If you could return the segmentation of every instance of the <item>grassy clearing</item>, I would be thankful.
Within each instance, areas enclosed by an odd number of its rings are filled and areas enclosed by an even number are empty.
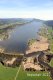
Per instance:
[[[16,80],[51,80],[49,73],[44,71],[43,72],[41,71],[35,71],[37,72],[29,71],[24,71],[22,67],[21,67],[17,76],[17,78],[16,75],[16,74],[19,68],[14,68],[4,67],[4,66],[0,64],[0,80],[15,80],[15,76],[16,78]],[[38,76],[39,75],[41,76]]]
[[[18,68],[14,68],[4,67],[1,63],[0,66],[0,80],[14,80],[15,76],[17,72]]]
[[[49,73],[44,71],[43,72],[41,71],[35,71],[37,72],[29,71],[24,71],[22,68],[22,66],[18,75],[17,80],[51,80]],[[36,75],[37,75],[37,76],[36,77]],[[41,76],[38,76],[39,75]]]

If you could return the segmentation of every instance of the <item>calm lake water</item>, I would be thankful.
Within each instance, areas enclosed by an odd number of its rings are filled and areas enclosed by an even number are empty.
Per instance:
[[[38,34],[37,36],[37,33],[42,24],[41,22],[34,22],[36,21],[33,22],[19,26],[16,26],[11,30],[6,31],[6,33],[7,33],[9,37],[9,35],[11,36],[7,39],[2,41],[0,41],[0,46],[1,46],[5,47],[7,52],[14,52],[12,51],[21,52],[25,52],[25,51],[27,48],[27,44],[28,40],[32,39],[33,38],[37,38]]]

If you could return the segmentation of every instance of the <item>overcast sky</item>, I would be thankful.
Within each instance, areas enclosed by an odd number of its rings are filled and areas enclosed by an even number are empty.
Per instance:
[[[0,0],[0,18],[36,18],[46,20],[53,20],[53,0]]]

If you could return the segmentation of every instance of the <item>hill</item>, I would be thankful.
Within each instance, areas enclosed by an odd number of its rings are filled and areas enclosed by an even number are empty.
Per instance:
[[[45,23],[48,27],[49,26],[53,27],[53,20],[47,20],[49,21],[44,21],[44,25]]]

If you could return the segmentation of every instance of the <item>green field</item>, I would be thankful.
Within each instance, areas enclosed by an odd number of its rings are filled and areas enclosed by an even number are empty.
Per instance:
[[[43,71],[34,71],[36,72],[32,71],[23,71],[22,67],[19,72],[19,74],[17,78],[17,80],[51,80],[50,76],[48,72],[43,72],[45,71],[41,72]]]
[[[14,80],[15,76],[17,72],[18,68],[14,68],[4,67],[1,63],[0,66],[0,80]]]
[[[38,71],[35,72],[31,71],[24,71],[22,67],[21,66],[20,71],[19,69],[18,66],[17,68],[13,68],[5,67],[4,66],[0,64],[0,80],[15,80],[16,74],[17,74],[17,77],[16,80],[51,80],[48,72],[44,72]],[[18,71],[19,70],[19,71],[18,75],[17,73]],[[38,76],[39,75],[41,76]]]

